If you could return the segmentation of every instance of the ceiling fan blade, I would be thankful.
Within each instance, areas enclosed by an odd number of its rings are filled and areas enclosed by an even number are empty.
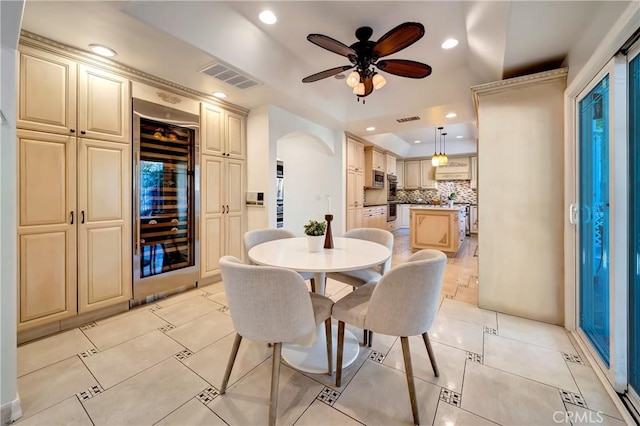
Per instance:
[[[307,36],[307,40],[325,49],[337,54],[347,57],[351,55],[356,55],[356,53],[353,49],[338,41],[330,37],[320,34],[310,34]]]
[[[323,79],[340,73],[354,67],[350,65],[346,65],[322,71],[304,78],[302,81],[304,83],[314,82]]]
[[[425,34],[425,30],[423,24],[412,22],[406,22],[399,25],[388,32],[379,39],[374,46],[373,51],[379,57],[384,57],[399,51],[409,46],[417,41]]]
[[[372,92],[374,88],[373,81],[372,77],[366,77],[363,82],[364,84],[364,94],[362,95],[358,95],[358,97],[365,97],[372,93]]]
[[[381,70],[399,76],[418,79],[427,77],[432,73],[432,69],[429,65],[419,62],[408,60],[395,60],[381,60],[375,65]]]

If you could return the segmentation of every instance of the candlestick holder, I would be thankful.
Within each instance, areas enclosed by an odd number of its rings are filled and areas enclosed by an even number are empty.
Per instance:
[[[326,249],[330,249],[334,248],[332,235],[331,226],[331,222],[333,219],[333,215],[329,214],[328,214],[324,216],[327,223],[327,227],[325,236],[324,247]]]

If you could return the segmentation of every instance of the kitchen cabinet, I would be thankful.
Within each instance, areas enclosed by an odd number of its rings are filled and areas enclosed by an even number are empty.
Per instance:
[[[364,151],[365,153],[365,173],[369,173],[371,171],[376,170],[385,172],[385,154],[374,147],[366,147]]]
[[[409,204],[399,204],[398,207],[398,227],[401,228],[409,228],[410,222],[410,209],[411,205]]]
[[[346,200],[346,230],[362,227],[363,223],[364,185],[365,185],[364,172],[365,155],[364,150],[364,143],[347,136],[347,174],[346,183],[347,187]]]
[[[473,233],[478,233],[478,207],[477,205],[475,206],[470,206],[470,232]]]
[[[419,189],[421,186],[421,166],[420,161],[405,161],[404,166],[404,189]]]
[[[388,154],[386,154],[386,173],[392,175],[397,176],[396,170],[397,172],[397,166],[396,157],[392,155]]]
[[[388,229],[387,216],[387,206],[371,206],[363,208],[363,218],[362,227],[384,229]]]
[[[470,185],[471,189],[477,189],[477,164],[478,166],[477,157],[475,156],[470,158]]]
[[[435,175],[437,167],[432,167],[431,160],[420,160],[420,172],[421,170],[420,179],[420,187],[423,189],[437,189],[438,185]]]
[[[131,138],[131,111],[130,82],[125,78],[97,68],[77,63],[70,59],[21,45],[20,49],[19,90],[19,104],[17,122],[18,128],[58,134],[63,134],[130,144]]]
[[[398,161],[396,162],[397,182],[397,189],[403,189],[404,187],[404,171],[405,169],[404,164],[405,166],[404,161]]]
[[[201,103],[201,112],[202,154],[241,159],[245,159],[246,143],[246,128],[245,117],[211,104]]]
[[[459,209],[421,208],[412,208],[410,211],[410,243],[412,249],[435,249],[452,254],[456,253],[464,241],[465,237],[465,225],[463,211]]]

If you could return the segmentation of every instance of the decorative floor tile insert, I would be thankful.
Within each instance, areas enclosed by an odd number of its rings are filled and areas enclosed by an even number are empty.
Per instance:
[[[467,351],[467,359],[473,362],[479,363],[482,364],[483,362],[483,356],[479,354]]]
[[[324,389],[318,394],[317,399],[326,404],[332,407],[336,401],[341,394],[342,393],[334,389],[328,387],[324,387]]]
[[[199,401],[206,405],[219,395],[219,392],[213,387],[208,387],[199,393],[196,397]]]
[[[92,398],[98,394],[104,392],[104,389],[98,384],[99,385],[95,385],[88,389],[84,391],[80,392],[76,394],[77,398],[82,402]]]
[[[454,297],[455,296],[451,295],[448,294],[444,296],[448,299],[454,299]]]
[[[153,305],[149,308],[150,313],[151,312],[154,312],[160,309],[162,309],[162,306],[155,304]]]
[[[568,362],[577,363],[583,365],[585,365],[580,356],[574,354],[564,353],[563,354],[563,358]]]
[[[213,294],[208,292],[202,292],[204,293],[200,294],[201,297],[205,297],[205,298],[210,296]]]
[[[588,408],[586,403],[583,397],[579,394],[561,389],[559,389],[560,394],[563,401],[569,403],[576,405],[581,407]]]
[[[166,324],[168,325],[163,326],[157,329],[160,331],[164,333],[168,332],[169,331],[174,329],[175,327],[175,326],[171,324]]]
[[[185,349],[181,351],[175,354],[174,353],[174,358],[175,358],[181,361],[186,359],[194,354],[193,352],[188,349]]]
[[[226,306],[222,306],[222,307],[217,309],[218,312],[225,313],[229,311],[229,308]]]
[[[95,322],[91,322],[80,326],[80,330],[86,330],[97,327],[97,323]]]
[[[367,358],[378,363],[382,363],[383,362],[385,358],[385,354],[376,351],[372,351]]]
[[[81,358],[88,358],[98,353],[98,350],[94,348],[84,351],[78,354]]]
[[[494,328],[486,326],[484,326],[484,333],[495,335],[497,335],[497,330]]]
[[[448,389],[443,388],[441,390],[439,399],[442,401],[457,407],[461,407],[461,394],[455,392]]]

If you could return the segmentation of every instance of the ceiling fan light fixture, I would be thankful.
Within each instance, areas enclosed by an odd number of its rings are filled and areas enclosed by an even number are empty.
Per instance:
[[[380,89],[385,86],[387,82],[385,78],[380,74],[376,73],[373,77],[372,82],[375,89]]]
[[[353,93],[360,96],[364,95],[365,91],[365,87],[364,83],[358,83],[353,89]]]
[[[272,11],[268,10],[264,10],[259,14],[259,18],[262,22],[266,24],[271,25],[277,22],[277,18],[276,16]]]
[[[446,39],[441,45],[442,48],[445,49],[450,49],[458,45],[459,41],[458,40],[453,38],[448,38],[450,39]]]
[[[346,84],[350,87],[355,88],[360,82],[360,76],[358,72],[357,71],[353,71],[347,76],[346,80]]]

